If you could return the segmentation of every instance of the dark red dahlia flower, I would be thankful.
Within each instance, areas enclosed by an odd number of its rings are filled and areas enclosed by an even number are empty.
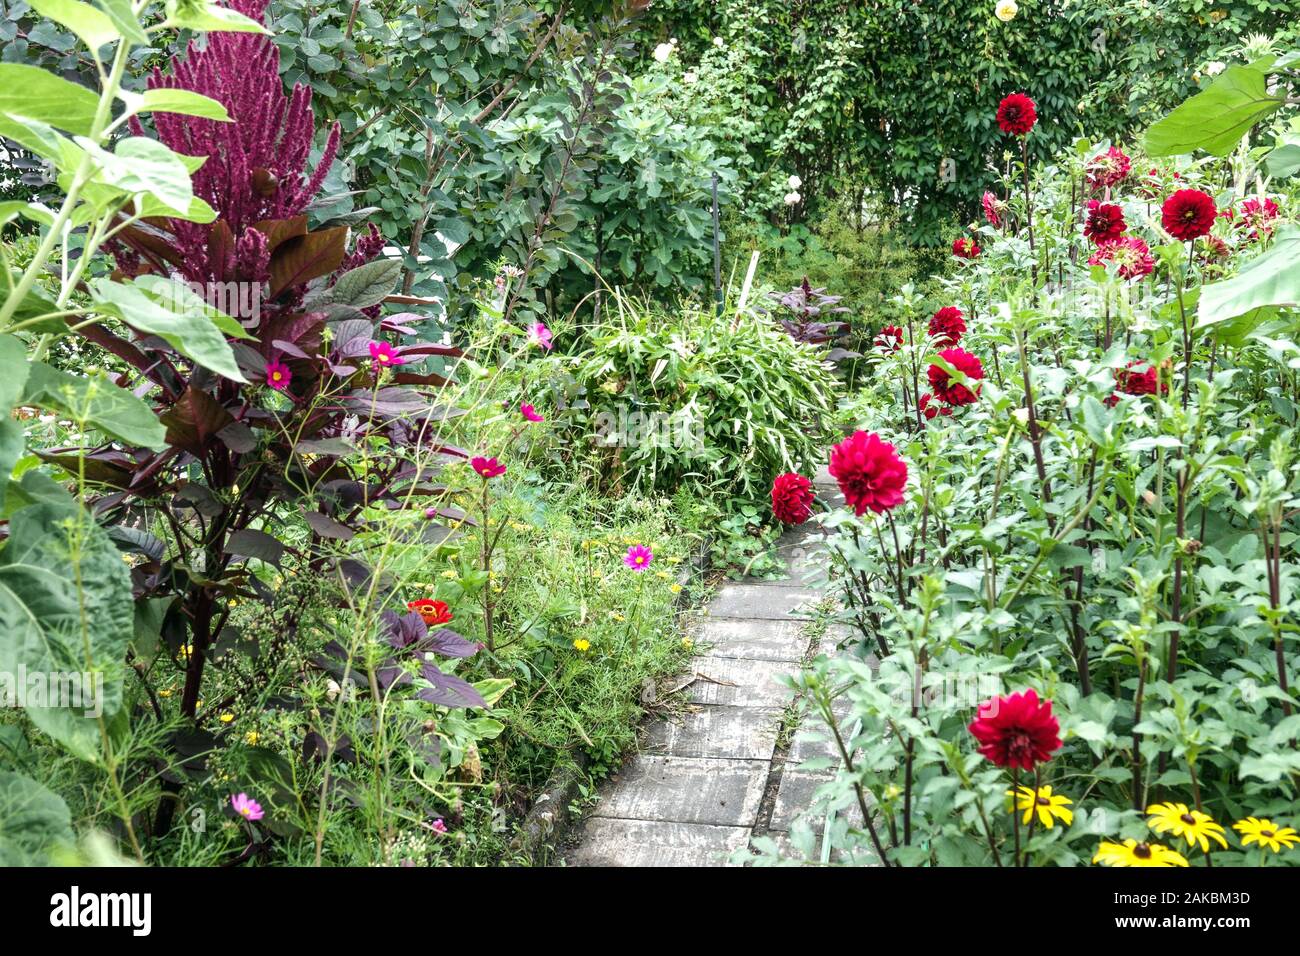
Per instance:
[[[927,371],[928,380],[936,397],[946,404],[955,406],[972,404],[978,399],[978,385],[973,391],[965,384],[954,383],[948,370],[938,365],[931,365]],[[939,352],[940,358],[972,380],[979,380],[983,378],[982,364],[978,358],[959,348],[949,348]]]
[[[785,473],[775,477],[771,490],[771,500],[773,516],[783,523],[794,525],[801,524],[809,518],[814,497],[809,479],[796,473]]]
[[[968,725],[968,730],[980,743],[979,752],[998,766],[1032,770],[1036,764],[1050,760],[1052,752],[1060,748],[1059,723],[1053,714],[1051,701],[1040,701],[1035,690],[1029,689],[1019,693],[993,698],[980,706],[976,719]]]
[[[960,237],[953,242],[952,249],[954,255],[959,258],[966,259],[975,259],[980,255],[981,249],[972,238]]]
[[[1175,192],[1165,200],[1162,209],[1162,224],[1165,230],[1177,240],[1190,241],[1209,233],[1214,224],[1217,212],[1213,199],[1203,191],[1192,189],[1183,189]]]
[[[1003,99],[997,108],[996,119],[999,127],[1003,133],[1020,136],[1028,135],[1037,121],[1036,105],[1033,99],[1021,93],[1012,93]]]
[[[1093,157],[1086,165],[1087,184],[1094,190],[1113,187],[1123,181],[1128,175],[1131,169],[1131,160],[1121,149],[1112,146],[1104,153]]]
[[[893,445],[880,439],[878,434],[856,431],[853,435],[832,448],[828,472],[836,479],[848,505],[861,517],[868,509],[878,514],[895,507],[902,502],[908,473],[907,465],[897,454]]]
[[[879,334],[875,337],[873,344],[877,347],[896,352],[903,344],[903,331],[901,327],[889,325],[882,328]]]
[[[951,416],[953,412],[952,407],[941,403],[929,393],[924,393],[921,397],[918,404],[921,412],[927,420],[932,419],[938,415]]]
[[[1275,225],[1275,221],[1279,215],[1279,206],[1271,199],[1264,197],[1247,199],[1242,202],[1240,210],[1240,219],[1235,221],[1235,228],[1242,230],[1249,230],[1249,238],[1255,240],[1272,235]]]
[[[1127,228],[1122,209],[1118,205],[1101,203],[1096,200],[1089,200],[1084,227],[1084,235],[1097,245],[1104,242],[1117,239],[1123,235]]]
[[[1154,260],[1147,245],[1142,239],[1131,236],[1122,236],[1101,243],[1091,257],[1087,260],[1089,265],[1102,265],[1115,264],[1120,277],[1126,279],[1139,279],[1151,273],[1154,266]]]
[[[955,345],[967,329],[963,314],[959,308],[949,306],[939,309],[933,316],[929,324],[928,332],[930,336],[944,339],[948,345]]]

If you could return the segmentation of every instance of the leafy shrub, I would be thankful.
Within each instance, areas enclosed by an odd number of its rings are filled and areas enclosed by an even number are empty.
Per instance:
[[[593,470],[600,486],[669,494],[685,482],[705,494],[762,501],[775,474],[804,467],[818,452],[833,401],[834,378],[823,363],[820,349],[795,341],[754,314],[717,314],[689,306],[671,312],[620,297],[602,325],[587,330],[588,349],[571,360],[570,371],[582,404],[569,412],[569,435],[580,462]]]

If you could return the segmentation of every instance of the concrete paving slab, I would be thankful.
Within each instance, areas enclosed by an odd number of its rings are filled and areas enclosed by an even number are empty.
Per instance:
[[[712,619],[704,618],[693,638],[697,647],[713,657],[731,657],[744,659],[795,662],[800,661],[809,642],[803,633],[804,622],[795,620],[781,621],[728,618]]]
[[[638,753],[605,790],[593,816],[641,820],[743,827],[753,827],[766,782],[769,763],[765,760],[741,760],[686,758]]]
[[[806,617],[813,606],[825,597],[822,593],[812,589],[793,587],[776,587],[759,584],[728,583],[721,587],[708,608],[707,616],[713,618],[742,618],[772,620],[791,620],[801,614]]]
[[[694,757],[769,760],[774,752],[779,729],[780,710],[773,708],[706,706],[686,713],[678,720],[659,721],[649,726],[644,751],[651,754],[664,754],[676,757]]]
[[[707,867],[728,865],[730,855],[747,844],[750,834],[749,827],[737,827],[596,817],[590,820],[584,830],[582,843],[569,855],[569,865],[581,866],[666,867]]]
[[[691,703],[732,706],[778,708],[784,706],[793,693],[779,682],[778,677],[795,669],[778,661],[750,660],[712,656],[693,659],[691,667],[697,678],[688,690]]]

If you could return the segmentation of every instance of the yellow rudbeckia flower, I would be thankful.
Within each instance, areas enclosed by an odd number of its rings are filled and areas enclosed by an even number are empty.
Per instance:
[[[1099,863],[1114,867],[1158,867],[1189,866],[1188,862],[1182,855],[1159,844],[1149,843],[1139,843],[1134,839],[1126,839],[1121,844],[1103,840],[1092,860],[1093,863]]]
[[[1267,848],[1277,853],[1284,849],[1289,849],[1300,842],[1300,832],[1291,827],[1279,826],[1269,819],[1250,816],[1233,824],[1233,828],[1241,834],[1241,840],[1243,847],[1255,843],[1262,849]]]
[[[1167,802],[1147,807],[1148,826],[1157,833],[1170,833],[1173,837],[1183,836],[1189,847],[1199,844],[1203,853],[1209,853],[1209,839],[1214,839],[1224,850],[1228,847],[1223,828],[1208,815],[1200,811],[1189,809],[1186,804]]]
[[[1073,813],[1066,807],[1072,804],[1072,800],[1060,795],[1053,795],[1051,785],[1038,788],[1037,795],[1029,786],[1020,786],[1017,791],[1007,791],[1007,796],[1015,796],[1015,807],[1009,812],[1023,811],[1022,823],[1028,825],[1036,809],[1040,825],[1048,829],[1054,827],[1055,819],[1060,819],[1067,827],[1072,823]]]

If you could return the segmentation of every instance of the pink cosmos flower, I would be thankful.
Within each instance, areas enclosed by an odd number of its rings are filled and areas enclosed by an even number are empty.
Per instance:
[[[293,375],[285,363],[273,361],[267,363],[265,367],[266,383],[271,388],[281,391],[287,390]]]
[[[449,832],[447,826],[442,818],[436,818],[429,827],[435,832],[441,834],[445,834]]]
[[[486,480],[500,476],[506,472],[506,466],[502,464],[494,457],[489,458],[481,456],[476,456],[471,459],[470,463],[473,470]]]
[[[533,405],[526,403],[521,403],[520,408],[521,415],[529,422],[534,423],[539,423],[545,421],[544,417],[537,413]]]
[[[627,567],[638,572],[643,571],[649,567],[653,560],[653,554],[650,548],[642,545],[634,545],[629,548],[623,561]]]
[[[250,821],[260,820],[264,815],[262,807],[254,800],[248,797],[244,792],[230,797],[232,807],[237,814]]]
[[[527,330],[528,339],[530,343],[538,346],[548,351],[552,350],[553,346],[552,341],[552,334],[548,328],[540,321],[529,326]]]
[[[393,347],[390,343],[378,341],[370,341],[368,348],[376,367],[394,366],[404,364],[404,359],[394,351]]]

